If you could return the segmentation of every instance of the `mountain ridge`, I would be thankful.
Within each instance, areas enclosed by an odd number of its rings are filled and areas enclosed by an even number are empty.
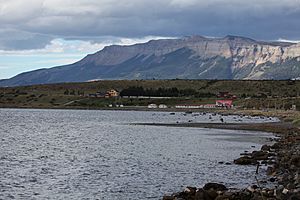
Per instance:
[[[145,43],[141,43],[132,45],[114,45],[108,46],[97,52],[88,55],[81,60],[72,64],[22,73],[10,79],[0,80],[0,86],[12,86],[67,82],[81,82],[93,80],[112,79],[116,80],[123,79],[200,79],[253,79],[257,80],[264,79],[292,79],[300,77],[300,43],[279,42],[265,41],[257,41],[253,39],[240,36],[235,36],[229,35],[222,38],[209,38],[196,35],[175,39],[169,39],[151,40]]]

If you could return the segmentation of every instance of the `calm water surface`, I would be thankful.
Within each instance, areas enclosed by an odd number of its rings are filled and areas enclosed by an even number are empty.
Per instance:
[[[191,121],[196,122],[219,122],[220,116],[201,115],[197,114],[187,115],[180,113],[172,114],[159,112],[109,111],[53,110],[38,110],[0,109],[0,199],[106,199],[110,200],[143,199],[160,199],[165,194],[180,191],[185,186],[201,186],[205,183],[213,181],[222,182],[231,187],[244,187],[254,181],[254,175],[255,167],[217,164],[221,161],[231,161],[236,158],[245,150],[252,150],[260,148],[260,143],[272,135],[268,133],[192,128],[157,127],[130,125],[130,123],[150,123],[154,122],[171,123]],[[224,118],[226,122],[254,122],[273,121],[277,119],[228,116]]]

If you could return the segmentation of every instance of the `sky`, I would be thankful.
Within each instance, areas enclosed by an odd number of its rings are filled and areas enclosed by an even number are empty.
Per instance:
[[[199,35],[213,37],[223,37],[227,35],[235,35],[253,38],[259,40],[269,40],[300,41],[300,0],[165,0],[32,0],[0,0],[0,79],[9,78],[19,73],[41,68],[46,68],[73,63],[81,59],[88,54],[94,53],[100,50],[105,46],[115,44],[124,45],[145,42],[151,39],[172,38],[194,35]]]

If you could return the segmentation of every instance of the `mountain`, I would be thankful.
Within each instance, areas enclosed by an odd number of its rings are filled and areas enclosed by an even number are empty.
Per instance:
[[[106,47],[102,50],[87,56],[81,60],[73,64],[56,67],[48,69],[41,69],[20,74],[10,79],[0,81],[0,86],[10,86],[40,84],[64,82],[81,82],[94,80],[113,79],[202,79],[294,79],[300,78],[300,44],[281,42],[269,42],[257,41],[249,38],[234,36],[227,36],[223,38],[207,38],[200,36],[192,36],[178,39],[170,39],[152,40],[146,43],[124,46],[114,45]]]

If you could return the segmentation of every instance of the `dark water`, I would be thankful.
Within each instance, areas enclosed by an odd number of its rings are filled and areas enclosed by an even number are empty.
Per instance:
[[[236,158],[245,150],[253,150],[253,145],[259,148],[261,140],[271,135],[267,133],[209,129],[141,126],[129,125],[129,123],[144,122],[171,122],[192,120],[197,121],[207,121],[209,116],[192,115],[186,116],[179,112],[172,116],[167,113],[123,111],[85,111],[63,110],[34,110],[0,109],[0,199],[97,199],[120,200],[133,199],[160,199],[164,194],[180,191],[185,186],[200,186],[204,183],[213,181],[222,182],[231,187],[245,187],[250,182],[254,182],[254,175],[255,167],[246,167],[218,164],[219,161],[231,161]],[[235,117],[226,117],[226,121],[253,121],[258,122],[271,120],[266,118],[243,118]],[[219,116],[214,116],[208,121],[217,120]]]

